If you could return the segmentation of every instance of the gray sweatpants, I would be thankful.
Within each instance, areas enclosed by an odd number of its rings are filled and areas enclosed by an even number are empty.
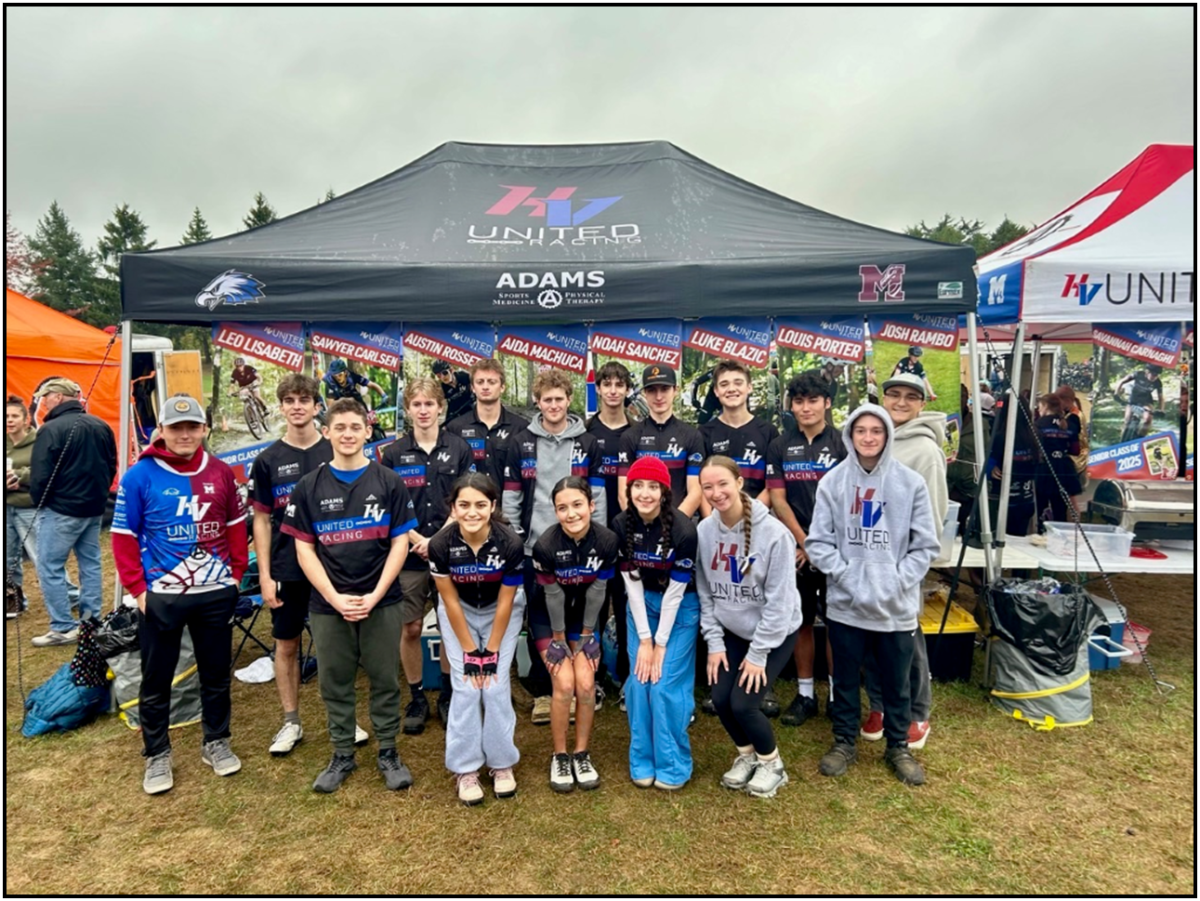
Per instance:
[[[400,663],[401,605],[392,604],[381,608],[374,608],[366,619],[355,623],[348,622],[338,614],[312,614],[309,619],[318,661],[318,683],[321,696],[327,710],[328,728],[335,752],[352,755],[355,751],[356,701],[355,683],[360,664],[367,674],[370,686],[369,709],[374,735],[380,749],[395,748],[400,725],[401,692],[399,674]]]
[[[445,766],[455,774],[474,772],[486,763],[492,770],[513,767],[521,757],[514,741],[516,716],[512,703],[510,672],[522,625],[525,602],[524,591],[517,589],[509,622],[499,648],[497,678],[481,691],[464,678],[463,649],[446,615],[444,603],[438,600],[438,620],[443,652],[449,661],[453,689],[446,732]],[[463,602],[461,607],[476,648],[483,648],[491,635],[497,604],[479,609]]]
[[[931,679],[927,649],[925,639],[921,635],[913,642],[914,650],[912,665],[910,671],[910,694],[911,714],[913,722],[923,722],[928,720],[932,704]],[[871,711],[882,712],[884,708],[882,687],[878,668],[873,655],[869,654],[864,659],[863,668],[864,680]]]

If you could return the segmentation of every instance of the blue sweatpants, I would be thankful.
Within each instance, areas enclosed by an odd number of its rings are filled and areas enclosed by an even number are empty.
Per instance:
[[[687,730],[694,706],[695,653],[700,612],[698,597],[693,591],[683,596],[668,642],[660,680],[656,683],[640,683],[634,673],[639,642],[631,611],[626,613],[629,643],[630,676],[624,683],[626,706],[631,732],[630,755],[630,772],[633,779],[656,778],[665,784],[680,785],[690,780],[693,764]],[[651,633],[657,630],[661,611],[662,593],[645,591],[645,599]]]

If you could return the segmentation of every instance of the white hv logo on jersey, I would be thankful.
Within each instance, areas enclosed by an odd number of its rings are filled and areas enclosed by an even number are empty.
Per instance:
[[[380,522],[384,515],[384,512],[381,505],[376,503],[372,503],[370,504],[366,504],[364,510],[364,516],[373,519],[376,523]]]
[[[753,466],[762,460],[762,456],[755,450],[750,449],[745,452],[745,463],[749,466]]]
[[[199,496],[193,495],[189,497],[179,497],[175,516],[182,517],[185,513],[191,517],[194,522],[200,522],[205,516],[207,512],[213,505],[209,502],[200,502]]]
[[[497,554],[489,554],[484,565],[488,570],[499,570],[502,566],[502,562],[501,557]]]

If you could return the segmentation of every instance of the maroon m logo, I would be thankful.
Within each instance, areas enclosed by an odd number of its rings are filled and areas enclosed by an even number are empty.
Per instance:
[[[861,265],[859,270],[862,283],[858,301],[863,302],[877,302],[881,296],[885,302],[903,302],[905,298],[903,280],[906,268],[905,264],[890,264],[883,272],[876,265]]]

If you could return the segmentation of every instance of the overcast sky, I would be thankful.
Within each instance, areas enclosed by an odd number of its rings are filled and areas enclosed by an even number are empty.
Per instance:
[[[90,248],[121,202],[139,210],[160,247],[176,245],[197,205],[216,236],[238,230],[257,190],[283,215],[311,206],[331,187],[340,194],[400,167],[444,142],[579,143],[664,139],[751,182],[841,216],[895,230],[949,212],[996,225],[1005,214],[1024,224],[1044,220],[1084,194],[1152,143],[1192,143],[1195,124],[1194,14],[1191,8],[809,9],[600,9],[10,8],[6,9],[6,205],[27,235],[56,199]]]

